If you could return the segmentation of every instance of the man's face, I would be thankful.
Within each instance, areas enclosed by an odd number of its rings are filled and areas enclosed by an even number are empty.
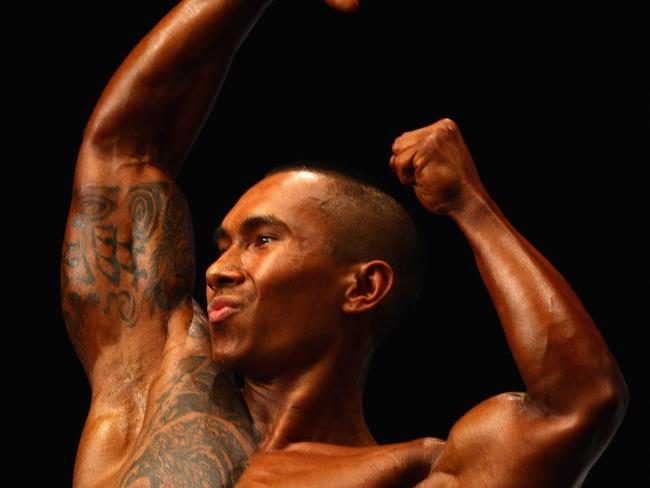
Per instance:
[[[342,302],[346,286],[345,269],[334,261],[327,249],[330,238],[320,205],[329,198],[327,178],[307,171],[280,173],[264,179],[247,191],[225,217],[217,234],[221,256],[206,270],[207,299],[214,359],[229,368],[251,377],[263,378],[298,372],[313,365],[323,354],[341,341],[340,319]]]

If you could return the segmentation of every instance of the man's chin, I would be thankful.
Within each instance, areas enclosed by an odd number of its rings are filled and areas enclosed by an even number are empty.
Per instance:
[[[227,369],[235,372],[238,362],[237,358],[231,354],[225,354],[222,350],[216,349],[213,345],[212,352],[212,358],[214,362]]]
[[[240,348],[231,347],[227,347],[221,339],[216,344],[214,340],[212,342],[212,358],[217,364],[230,371],[238,373],[242,373],[242,370],[245,369],[246,359],[245,355]]]
[[[215,348],[213,345],[212,358],[217,364],[223,368],[233,373],[249,378],[259,380],[267,380],[275,376],[277,372],[272,369],[268,370],[270,365],[260,361],[260,357],[256,358],[251,355],[244,354],[243,351],[237,351],[237,353],[230,351],[225,351],[221,348]]]

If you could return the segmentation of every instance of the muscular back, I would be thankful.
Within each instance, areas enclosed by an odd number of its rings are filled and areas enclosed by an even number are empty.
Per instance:
[[[155,167],[142,164],[109,162],[95,158],[83,150],[77,165],[73,195],[62,253],[62,308],[69,335],[87,373],[92,389],[92,402],[81,440],[75,468],[75,486],[231,486],[242,470],[255,445],[255,438],[247,412],[231,377],[210,360],[210,344],[205,314],[191,298],[194,275],[194,258],[191,222],[185,200],[175,183]]]

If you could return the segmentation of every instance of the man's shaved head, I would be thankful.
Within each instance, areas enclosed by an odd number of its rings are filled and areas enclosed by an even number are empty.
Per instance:
[[[381,329],[382,333],[398,320],[399,316],[410,311],[415,304],[420,290],[422,263],[419,242],[414,222],[404,208],[392,197],[362,175],[329,164],[317,163],[296,163],[273,168],[266,176],[287,172],[306,171],[327,177],[331,183],[329,196],[318,203],[330,230],[327,246],[335,259],[342,264],[362,263],[376,259],[386,261],[394,270],[394,286],[387,298],[382,311],[384,318]]]

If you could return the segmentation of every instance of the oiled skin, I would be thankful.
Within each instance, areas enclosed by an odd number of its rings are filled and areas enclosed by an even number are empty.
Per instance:
[[[105,90],[86,129],[75,172],[73,194],[62,253],[62,308],[68,330],[92,386],[92,403],[78,451],[74,482],[76,487],[155,487],[232,486],[246,468],[239,486],[499,486],[577,486],[612,437],[625,411],[627,393],[619,369],[583,306],[559,273],[510,225],[482,185],[456,124],[446,119],[396,139],[390,164],[403,184],[412,185],[425,209],[453,218],[469,240],[486,285],[494,301],[527,391],[498,395],[476,406],[456,423],[446,441],[427,439],[387,446],[374,446],[368,437],[344,447],[300,438],[299,423],[283,426],[293,437],[279,441],[257,415],[259,399],[241,396],[227,372],[211,359],[213,347],[206,317],[191,298],[195,275],[192,225],[185,201],[174,179],[212,105],[233,53],[270,1],[185,0],[169,13],[126,59]],[[327,2],[342,10],[355,10],[355,1]],[[210,279],[223,280],[216,270]]]
[[[89,378],[92,390],[92,402],[79,446],[74,475],[75,487],[115,486],[232,486],[257,445],[249,414],[229,374],[213,363],[205,312],[194,305],[191,294],[195,277],[194,246],[191,221],[185,200],[173,179],[213,102],[234,50],[264,8],[266,2],[197,1],[183,1],[151,31],[127,58],[107,86],[88,123],[76,165],[73,194],[62,252],[62,307],[67,329]]]

